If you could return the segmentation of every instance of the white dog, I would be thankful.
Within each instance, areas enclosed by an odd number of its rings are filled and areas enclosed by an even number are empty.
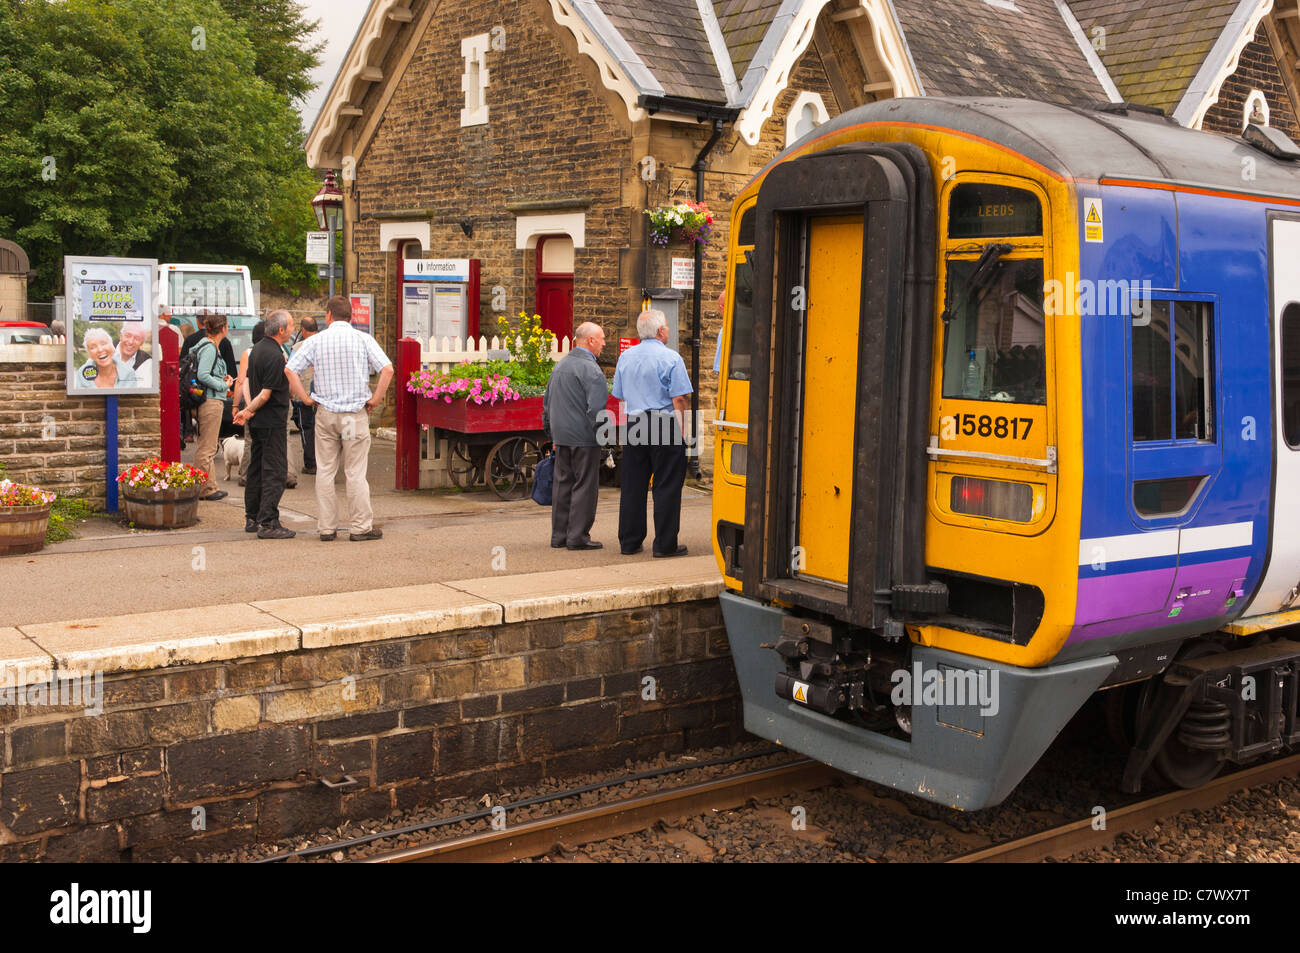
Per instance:
[[[232,472],[238,474],[244,447],[244,441],[238,436],[229,436],[222,441],[221,448],[222,459],[226,467],[226,480],[231,479]]]

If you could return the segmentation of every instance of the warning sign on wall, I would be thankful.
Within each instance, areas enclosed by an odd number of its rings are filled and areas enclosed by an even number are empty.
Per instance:
[[[678,290],[692,290],[694,286],[694,260],[689,258],[673,258],[671,272],[671,288]]]
[[[1084,232],[1086,242],[1099,243],[1104,241],[1102,200],[1098,198],[1084,198]]]

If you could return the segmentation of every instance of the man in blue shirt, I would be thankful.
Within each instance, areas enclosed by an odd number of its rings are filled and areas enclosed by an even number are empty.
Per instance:
[[[653,554],[656,558],[686,555],[687,548],[678,544],[681,497],[687,466],[683,418],[692,389],[681,355],[665,346],[669,336],[666,317],[662,311],[644,311],[636,323],[641,342],[621,355],[617,365],[611,393],[626,404],[627,430],[623,448],[619,529],[620,552],[628,556],[640,552],[647,531],[645,503],[652,476],[655,532]]]

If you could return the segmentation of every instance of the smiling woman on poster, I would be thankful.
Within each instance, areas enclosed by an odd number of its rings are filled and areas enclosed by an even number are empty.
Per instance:
[[[83,346],[90,358],[75,372],[76,388],[98,388],[105,389],[133,387],[138,383],[134,370],[115,356],[114,343],[110,334],[104,329],[92,328],[85,333]]]

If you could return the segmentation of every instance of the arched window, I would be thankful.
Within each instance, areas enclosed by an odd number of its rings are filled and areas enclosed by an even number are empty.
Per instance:
[[[1268,126],[1270,119],[1269,105],[1264,93],[1257,89],[1253,89],[1247,97],[1243,109],[1243,129],[1252,124],[1264,126]]]
[[[818,126],[829,120],[829,114],[820,95],[803,90],[796,98],[787,116],[785,142],[788,147],[811,132]]]

